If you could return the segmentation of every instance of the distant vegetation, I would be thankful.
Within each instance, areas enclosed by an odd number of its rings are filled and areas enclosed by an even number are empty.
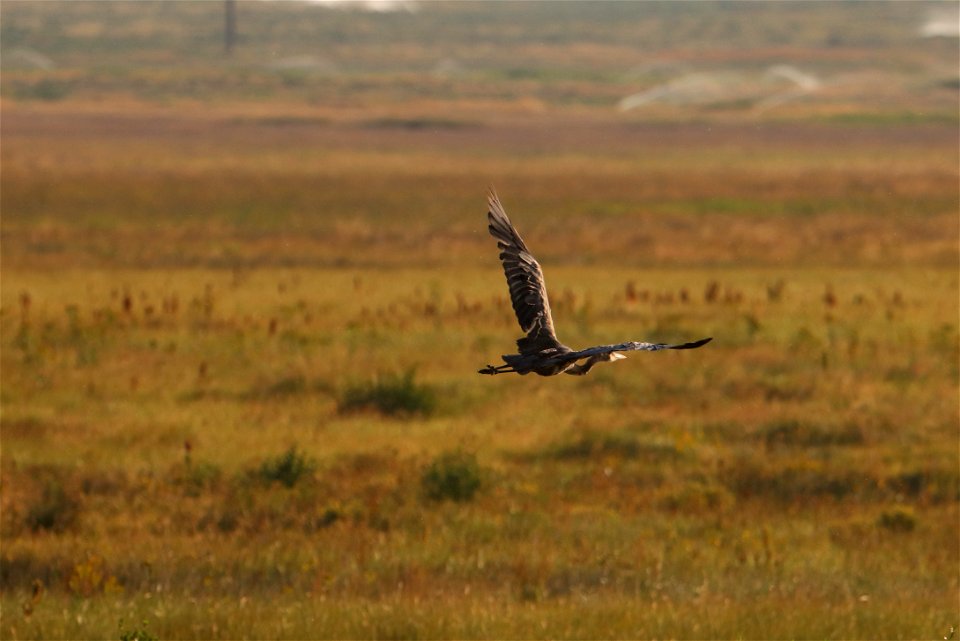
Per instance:
[[[424,101],[479,106],[500,103],[538,111],[548,106],[594,106],[613,110],[621,98],[696,73],[715,74],[713,86],[729,72],[762,75],[765,69],[790,65],[806,76],[825,79],[826,88],[802,97],[803,106],[815,105],[835,114],[903,112],[956,119],[956,37],[924,35],[923,28],[933,13],[945,13],[943,2],[884,3],[611,2],[545,3],[408,3],[415,11],[378,12],[332,8],[307,2],[237,3],[238,41],[229,58],[223,49],[223,2],[179,3],[112,2],[108,4],[63,2],[5,2],[0,23],[3,97],[26,101],[137,99],[158,104],[187,100],[214,104],[278,101],[316,108],[411,106]],[[726,96],[680,113],[741,112],[756,107],[755,101]],[[678,105],[671,102],[652,111],[660,116],[677,113]]]

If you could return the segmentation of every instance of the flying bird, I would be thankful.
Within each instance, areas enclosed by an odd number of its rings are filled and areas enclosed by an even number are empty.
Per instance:
[[[713,339],[707,338],[688,343],[674,344],[631,342],[593,347],[575,351],[559,342],[555,332],[543,274],[540,265],[528,249],[509,219],[495,192],[491,191],[488,196],[489,208],[488,212],[489,232],[498,242],[500,257],[509,288],[512,305],[525,336],[517,340],[518,354],[502,355],[505,364],[499,366],[489,365],[477,372],[481,374],[517,373],[523,375],[533,372],[543,377],[559,374],[586,375],[596,363],[613,361],[625,358],[621,351],[657,351],[667,349],[691,349],[700,347]]]

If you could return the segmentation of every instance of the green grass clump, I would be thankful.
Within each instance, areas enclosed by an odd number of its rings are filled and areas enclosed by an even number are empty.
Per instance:
[[[220,467],[207,461],[201,461],[187,465],[185,470],[174,479],[183,486],[185,493],[191,496],[198,496],[204,492],[210,490],[219,483],[222,476],[222,471]]]
[[[79,506],[76,498],[68,492],[61,480],[51,476],[45,480],[41,496],[29,507],[25,521],[30,530],[35,531],[47,530],[57,532],[62,532],[74,525],[79,515]]]
[[[264,388],[260,394],[265,397],[284,397],[302,393],[307,389],[306,379],[301,375],[295,375],[280,379]]]
[[[663,508],[673,511],[693,511],[702,512],[710,510],[715,510],[733,505],[735,500],[732,494],[725,488],[717,484],[706,483],[702,481],[690,481],[681,484],[676,488],[667,491],[659,503]]]
[[[616,457],[626,459],[642,459],[654,461],[675,459],[681,455],[674,444],[662,439],[643,439],[627,430],[623,430],[606,432],[594,429],[587,429],[560,439],[550,444],[536,455],[542,458],[565,460],[575,460],[608,457]]]
[[[148,623],[145,619],[140,625],[135,625],[131,627],[125,627],[122,618],[118,626],[120,631],[119,641],[158,641],[158,637],[151,633],[147,627]]]
[[[917,520],[914,510],[907,506],[898,506],[887,510],[883,511],[877,519],[877,524],[883,528],[893,532],[911,532],[916,528]]]
[[[942,466],[928,466],[924,469],[914,469],[892,474],[885,479],[885,486],[893,492],[898,493],[915,500],[919,499],[934,502],[955,502],[960,500],[960,476],[955,465],[950,467]]]
[[[429,415],[435,410],[437,402],[436,392],[432,387],[415,382],[415,371],[410,369],[401,374],[381,375],[376,380],[348,387],[343,393],[338,406],[341,412],[347,412],[368,409],[373,409],[387,415]]]
[[[474,454],[469,453],[458,450],[441,454],[426,468],[422,476],[421,481],[425,496],[429,499],[435,501],[452,500],[458,502],[463,502],[471,500],[482,485],[482,472]]]
[[[260,478],[269,483],[278,482],[289,489],[295,486],[299,481],[313,470],[313,462],[304,454],[298,451],[294,444],[285,452],[262,463],[258,471]]]
[[[838,445],[862,445],[864,441],[864,434],[859,425],[852,423],[839,426],[827,425],[820,423],[806,422],[793,419],[783,419],[770,422],[763,428],[763,437],[767,446],[781,445],[807,447],[822,447]]]

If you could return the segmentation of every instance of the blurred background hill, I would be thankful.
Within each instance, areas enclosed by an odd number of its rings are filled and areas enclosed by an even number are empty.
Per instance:
[[[444,103],[449,109],[498,103],[529,109],[580,108],[614,109],[622,98],[642,92],[660,91],[642,106],[662,114],[715,113],[735,113],[797,101],[826,114],[873,113],[954,118],[957,86],[957,7],[951,3],[841,2],[819,3],[672,2],[517,3],[411,2],[238,2],[235,11],[236,39],[230,55],[224,54],[225,2],[5,2],[2,30],[3,97],[7,100],[136,100],[161,104],[182,100],[213,104],[275,101],[320,109]]]

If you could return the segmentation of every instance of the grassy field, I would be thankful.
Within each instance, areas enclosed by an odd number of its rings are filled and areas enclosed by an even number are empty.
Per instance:
[[[0,275],[0,637],[6,639],[263,638],[944,638],[960,625],[960,419],[956,41],[923,40],[899,27],[941,4],[598,4],[425,4],[415,13],[378,14],[310,8],[311,23],[297,4],[240,3],[241,44],[233,58],[216,60],[219,3],[2,3],[2,271]],[[482,377],[474,372],[511,350],[519,333],[485,219],[485,191],[491,184],[544,267],[560,338],[575,348],[623,340],[715,340],[693,352],[638,354],[580,377]],[[755,70],[789,57],[839,81],[818,95],[768,111],[743,101],[662,105],[618,113],[616,100],[680,70]],[[334,67],[276,70],[262,61],[324,49]],[[23,64],[28,47],[57,61],[53,70]]]

